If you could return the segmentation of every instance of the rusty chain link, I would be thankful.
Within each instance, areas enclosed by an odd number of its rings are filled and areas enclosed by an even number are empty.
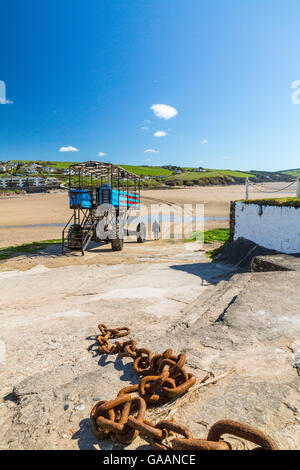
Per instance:
[[[134,339],[123,342],[117,341],[112,344],[110,340],[126,336],[130,333],[130,329],[125,327],[110,329],[103,324],[99,324],[101,335],[97,338],[99,354],[118,354],[122,357],[131,357],[134,361],[133,367],[138,376],[142,376],[139,384],[122,388],[114,400],[98,402],[91,411],[90,422],[93,433],[98,440],[103,440],[112,435],[123,445],[127,445],[134,441],[140,434],[149,438],[153,447],[160,450],[232,450],[231,445],[221,438],[226,433],[246,440],[259,446],[255,449],[272,450],[278,450],[278,446],[270,437],[259,430],[248,425],[228,420],[223,420],[214,424],[209,431],[206,439],[194,439],[192,433],[184,426],[173,421],[164,420],[154,424],[145,418],[147,406],[152,404],[159,405],[172,400],[187,392],[196,382],[196,377],[184,369],[186,358],[185,354],[174,355],[172,349],[168,349],[164,353],[155,355],[147,348],[138,348]],[[178,434],[182,437],[174,438],[167,443],[167,438],[174,434]],[[131,397],[131,393],[137,393],[137,396]]]

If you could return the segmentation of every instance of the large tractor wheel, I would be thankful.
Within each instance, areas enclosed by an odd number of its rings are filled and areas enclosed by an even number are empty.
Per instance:
[[[81,225],[77,224],[74,224],[70,226],[68,233],[68,248],[72,250],[81,250],[81,248],[83,232]]]
[[[137,243],[144,243],[146,240],[146,228],[145,224],[141,222],[141,223],[138,224],[137,229]]]
[[[111,243],[112,251],[122,251],[124,244],[124,239],[117,238],[113,240],[111,240]]]

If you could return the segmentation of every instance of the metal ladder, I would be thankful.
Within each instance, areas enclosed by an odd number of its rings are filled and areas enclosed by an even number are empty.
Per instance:
[[[76,231],[72,234],[72,249],[75,250],[81,251],[83,255],[86,248],[94,235],[97,223],[97,220],[92,217],[90,211],[87,211],[84,215],[82,220],[80,224],[76,217],[75,212],[72,216],[64,228],[62,234],[62,253],[65,254],[66,252],[66,248],[70,248],[68,245],[68,240],[66,234],[70,227],[77,224],[80,226],[80,230]]]

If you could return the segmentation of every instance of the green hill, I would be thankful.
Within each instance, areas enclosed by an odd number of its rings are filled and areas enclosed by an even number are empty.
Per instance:
[[[182,173],[178,173],[179,167],[172,166],[170,170],[160,166],[130,165],[124,165],[120,164],[121,167],[144,178],[141,184],[145,187],[159,188],[163,185],[171,187],[182,186],[190,186],[197,185],[201,186],[216,185],[243,184],[246,177],[250,178],[254,182],[292,181],[300,174],[300,169],[293,169],[276,172],[261,171],[259,170],[244,171],[225,169],[211,169],[207,168],[198,170],[186,167],[181,167]],[[37,163],[41,164],[43,168],[38,168],[35,176],[46,176],[47,174],[44,169],[45,166],[56,170],[52,173],[48,173],[48,175],[55,176],[62,181],[67,181],[68,176],[64,174],[64,170],[77,162],[47,161],[32,161],[14,160],[20,164],[17,169],[13,170],[12,174],[21,173],[23,165],[28,167],[33,163]]]
[[[296,177],[300,176],[300,168],[296,169],[286,170],[280,172],[280,173],[285,174],[287,175]]]
[[[138,175],[151,176],[155,177],[160,176],[168,176],[173,174],[170,170],[162,168],[163,167],[148,166],[144,166],[124,165],[119,165],[122,167],[126,170],[134,173]]]
[[[167,185],[183,185],[187,186],[196,185],[200,185],[202,186],[206,185],[233,184],[238,182],[241,183],[248,177],[254,177],[251,173],[244,172],[231,170],[221,170],[205,169],[205,171],[186,171],[180,174],[176,174],[168,177],[165,181]]]

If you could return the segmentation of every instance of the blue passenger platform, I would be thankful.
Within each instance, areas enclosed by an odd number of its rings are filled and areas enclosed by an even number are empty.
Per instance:
[[[92,191],[85,189],[71,189],[69,192],[70,209],[84,208],[85,209],[92,208],[93,202],[97,200],[97,205],[108,204],[120,209],[139,209],[140,205],[140,198],[139,194],[134,193],[116,189],[106,185],[104,185],[97,190]],[[98,195],[95,193],[98,192]]]

